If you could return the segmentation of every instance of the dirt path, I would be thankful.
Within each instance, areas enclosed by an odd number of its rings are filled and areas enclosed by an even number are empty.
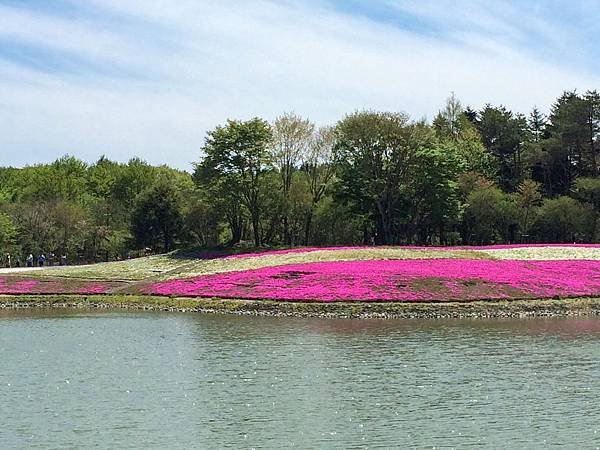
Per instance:
[[[19,268],[0,268],[0,274],[8,274],[17,273],[28,272],[33,271],[42,270],[46,267],[21,267]]]

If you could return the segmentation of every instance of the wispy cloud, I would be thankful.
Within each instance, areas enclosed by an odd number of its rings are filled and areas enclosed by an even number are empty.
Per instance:
[[[534,104],[544,108],[564,89],[597,87],[595,48],[588,40],[597,23],[586,18],[600,11],[586,3],[544,2],[543,9],[534,2],[516,2],[383,0],[379,2],[330,0],[284,1],[192,1],[90,0],[84,4],[62,0],[54,9],[37,2],[0,2],[0,164],[23,164],[52,159],[68,152],[92,161],[102,154],[123,161],[136,154],[154,163],[167,163],[186,168],[198,157],[205,131],[231,117],[245,118],[257,115],[270,119],[290,108],[321,123],[333,122],[354,109],[369,108],[404,111],[416,117],[433,116],[451,90],[465,102],[477,108],[487,102],[501,103],[526,113]],[[554,13],[564,11],[571,19],[558,22]]]

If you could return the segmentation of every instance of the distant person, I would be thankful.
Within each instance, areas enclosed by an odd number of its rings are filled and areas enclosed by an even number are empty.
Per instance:
[[[62,256],[61,254],[60,261],[60,265],[62,266],[66,266],[67,264],[67,256],[63,254]]]
[[[26,260],[27,266],[28,267],[33,267],[34,257],[30,252]]]
[[[10,253],[7,253],[6,258],[6,266],[7,268],[11,268],[12,266],[11,261],[11,257]]]
[[[43,267],[46,261],[46,258],[44,254],[41,254],[38,258],[38,265],[39,267]]]
[[[55,255],[52,251],[48,256],[48,264],[49,266],[53,266],[54,265]]]

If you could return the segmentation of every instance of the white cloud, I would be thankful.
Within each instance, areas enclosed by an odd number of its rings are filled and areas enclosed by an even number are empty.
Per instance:
[[[10,13],[10,30],[0,34],[20,42],[51,47],[106,65],[106,71],[42,72],[0,59],[0,164],[22,164],[53,159],[67,152],[92,161],[102,154],[122,161],[137,154],[153,163],[166,163],[185,168],[198,157],[205,131],[230,118],[247,118],[257,115],[270,119],[286,110],[293,110],[321,123],[334,122],[345,113],[364,108],[405,111],[417,118],[435,114],[451,90],[465,103],[477,107],[489,102],[526,112],[535,104],[544,109],[565,89],[586,89],[598,84],[598,78],[576,68],[544,62],[516,44],[523,40],[522,31],[506,17],[473,8],[460,21],[462,27],[450,30],[448,40],[414,34],[391,25],[341,13],[314,3],[297,6],[282,2],[196,2],[92,0],[97,9],[120,17],[120,27],[108,27],[90,20],[77,20],[2,7],[0,17]],[[402,3],[412,13],[443,24],[450,19],[426,2]],[[535,29],[548,34],[551,27],[539,18]],[[135,25],[130,30],[122,24],[134,18]],[[144,41],[155,32],[155,39]]]

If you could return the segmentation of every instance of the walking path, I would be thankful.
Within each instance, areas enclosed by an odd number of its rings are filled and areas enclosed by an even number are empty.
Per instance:
[[[43,267],[21,267],[19,268],[0,268],[0,274],[4,274],[19,273],[32,271],[41,270],[45,268]]]

